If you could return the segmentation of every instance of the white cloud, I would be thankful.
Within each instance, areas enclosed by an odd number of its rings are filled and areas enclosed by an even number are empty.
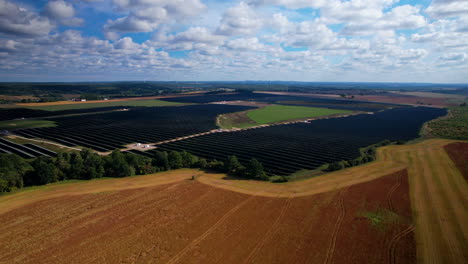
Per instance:
[[[426,9],[426,13],[427,13],[433,18],[444,18],[455,17],[468,16],[468,1],[464,0],[433,0],[430,6]]]
[[[62,0],[54,0],[56,1],[52,1],[48,2],[45,8],[45,13],[50,17],[56,19],[64,19],[74,17],[75,13],[73,6],[69,3],[67,3]]]
[[[463,20],[444,19],[440,19],[435,21],[427,26],[421,32],[417,33],[411,35],[410,39],[415,43],[428,44],[432,44],[432,48],[439,52],[445,52],[468,51],[468,32],[462,29],[468,25],[464,23],[463,24]]]
[[[9,1],[5,0],[0,0],[0,33],[9,35],[14,36],[31,37],[45,35],[49,33],[55,26],[48,18],[40,15],[23,7],[17,5]]]
[[[401,6],[398,6],[392,9],[388,12],[374,19],[366,19],[361,21],[351,22],[347,23],[341,34],[350,35],[372,35],[380,31],[387,31],[386,35],[392,35],[395,30],[420,28],[426,25],[426,20],[420,13],[419,8],[408,5]]]
[[[226,43],[226,46],[228,49],[242,51],[263,51],[261,52],[273,51],[273,48],[271,48],[267,46],[260,42],[258,38],[254,37],[250,38],[240,38],[231,40]]]
[[[240,2],[240,4],[236,6],[230,8],[225,11],[220,24],[216,32],[219,34],[231,36],[236,35],[251,35],[257,32],[257,31],[262,25],[262,21],[250,6],[244,2]]]
[[[206,28],[202,27],[190,27],[188,30],[177,34],[171,39],[171,41],[176,43],[183,42],[189,42],[202,43],[218,45],[222,43],[224,38],[224,37],[216,35],[211,32]]]
[[[115,20],[109,20],[104,27],[106,32],[114,32],[114,38],[116,33],[122,33],[151,32],[157,29],[162,24],[186,19],[188,17],[194,16],[200,13],[205,7],[199,0],[159,0],[155,1],[149,0],[113,0],[113,3],[123,12],[128,12],[128,15],[119,18]]]
[[[288,8],[295,9],[310,7],[321,7],[325,5],[328,1],[326,0],[251,0],[250,3],[257,6],[270,5],[275,5],[284,6]]]
[[[72,4],[66,2],[62,0],[55,0],[47,3],[45,7],[44,13],[50,18],[59,22],[62,24],[69,26],[79,26],[83,24],[83,19],[74,17],[75,15],[75,10]]]
[[[16,46],[19,44],[19,43],[13,40],[0,39],[0,52],[13,52],[17,50]]]
[[[138,79],[142,75],[146,79],[261,79],[371,81],[430,81],[434,80],[467,81],[468,63],[468,18],[465,14],[465,1],[448,1],[434,0],[426,11],[416,4],[401,4],[396,0],[246,0],[242,1],[184,0],[62,0],[43,1],[43,6],[25,6],[22,0],[0,0],[0,76],[24,74],[70,76],[94,76],[99,79],[103,76],[120,79]],[[86,11],[90,21],[78,30],[66,30],[66,26],[80,25],[79,17]],[[101,27],[106,37],[101,40],[95,30],[87,30],[91,27]],[[103,18],[93,20],[92,15],[104,16],[107,21],[102,24]],[[127,34],[125,33],[154,32],[151,34]]]
[[[447,53],[449,54],[445,54],[439,57],[440,60],[447,61],[463,61],[465,59],[466,55],[463,53]]]

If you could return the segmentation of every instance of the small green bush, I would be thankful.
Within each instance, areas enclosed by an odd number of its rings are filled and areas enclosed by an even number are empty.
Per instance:
[[[271,176],[269,179],[270,181],[274,183],[279,183],[286,182],[289,180],[286,177],[282,176],[274,175],[276,176]]]

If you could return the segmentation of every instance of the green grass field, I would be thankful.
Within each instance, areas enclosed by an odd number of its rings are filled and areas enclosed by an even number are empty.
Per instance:
[[[344,110],[340,110],[323,108],[319,108],[298,106],[271,105],[261,109],[251,111],[247,113],[247,116],[258,124],[264,124],[277,122],[281,121],[315,117],[336,114],[350,113],[352,111]]]
[[[130,101],[114,101],[95,103],[81,103],[71,104],[55,105],[33,106],[26,106],[26,108],[37,110],[54,111],[68,110],[77,109],[85,109],[106,107],[123,106],[135,106],[135,107],[139,106],[148,107],[163,106],[167,106],[182,105],[182,103],[162,101],[163,100],[134,100]]]
[[[23,128],[31,128],[48,127],[52,127],[56,126],[55,122],[51,121],[41,120],[30,120],[24,119],[26,120],[17,120],[1,121],[0,124],[0,130],[7,130]]]

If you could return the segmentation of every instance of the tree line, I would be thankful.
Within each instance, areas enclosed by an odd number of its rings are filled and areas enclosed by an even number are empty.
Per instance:
[[[376,149],[379,147],[388,145],[392,143],[390,140],[384,140],[384,141],[365,147],[360,149],[360,156],[357,158],[349,160],[344,160],[331,163],[326,166],[325,171],[329,171],[327,172],[339,170],[346,168],[360,165],[369,162],[374,161],[376,157]],[[401,144],[404,142],[402,141],[398,141],[397,144]]]
[[[127,152],[115,150],[108,156],[101,156],[89,149],[85,149],[80,152],[59,152],[56,157],[40,157],[30,160],[24,159],[14,154],[0,154],[0,192],[7,192],[27,186],[42,185],[71,179],[86,180],[105,177],[117,178],[138,175],[148,174],[182,168],[194,168],[209,169],[242,177],[264,180],[268,179],[261,163],[253,158],[245,166],[240,163],[236,156],[230,156],[224,161],[213,160],[209,161],[191,154],[185,151],[156,151],[153,157],[147,157]]]

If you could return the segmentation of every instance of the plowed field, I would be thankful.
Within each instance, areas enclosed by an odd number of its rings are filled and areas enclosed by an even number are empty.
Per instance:
[[[376,162],[303,181],[279,184],[239,180],[225,180],[222,175],[207,174],[194,170],[183,170],[138,177],[92,181],[81,183],[53,185],[0,197],[0,263],[415,263],[466,263],[467,236],[466,229],[468,196],[466,182],[443,148],[454,141],[442,140],[431,140],[413,145],[380,147]],[[197,180],[185,180],[198,173]]]
[[[73,195],[65,195],[24,205],[0,215],[0,253],[2,261],[26,263],[203,263],[348,263],[397,263],[411,263],[415,258],[406,170],[376,180],[321,194],[293,198],[283,197],[276,198],[242,194],[188,180],[142,188]],[[379,213],[379,211],[397,214],[397,218],[386,223],[383,214],[382,222],[374,225],[366,213]]]
[[[449,156],[463,175],[466,181],[467,180],[468,180],[468,143],[458,142],[450,144],[444,147]]]

